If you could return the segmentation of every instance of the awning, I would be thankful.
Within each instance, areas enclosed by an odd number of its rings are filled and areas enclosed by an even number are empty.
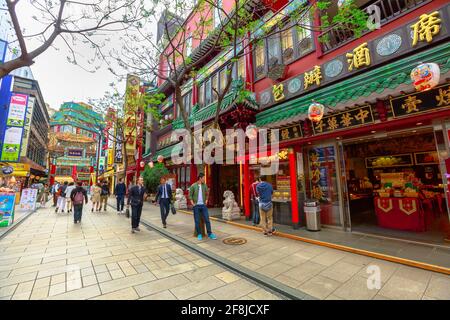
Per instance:
[[[450,71],[450,43],[446,43],[441,45],[394,62],[326,87],[268,109],[263,111],[256,115],[256,125],[259,127],[275,127],[303,120],[307,117],[307,112],[312,100],[317,101],[327,106],[337,110],[345,109],[345,107],[359,103],[359,100],[367,100],[370,95],[375,93],[387,95],[392,94],[401,90],[401,85],[411,86],[410,72],[421,61],[439,63],[441,70],[441,77],[445,82],[446,76],[444,75]]]

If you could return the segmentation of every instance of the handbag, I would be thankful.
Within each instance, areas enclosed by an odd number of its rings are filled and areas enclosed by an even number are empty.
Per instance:
[[[130,211],[128,207],[125,212],[126,217],[129,218],[130,218]]]
[[[177,213],[175,208],[173,204],[171,204],[171,211],[174,216],[176,213]]]

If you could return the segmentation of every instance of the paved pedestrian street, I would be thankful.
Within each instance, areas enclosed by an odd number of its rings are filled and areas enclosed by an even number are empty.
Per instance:
[[[74,224],[72,214],[55,214],[54,208],[39,209],[15,229],[0,240],[0,299],[32,299],[148,299],[152,300],[165,299],[229,299],[231,294],[236,299],[279,299],[279,297],[191,252],[156,233],[141,226],[141,233],[130,234],[130,220],[123,216],[119,216],[111,209],[107,212],[91,213],[89,204],[84,210],[82,224]]]

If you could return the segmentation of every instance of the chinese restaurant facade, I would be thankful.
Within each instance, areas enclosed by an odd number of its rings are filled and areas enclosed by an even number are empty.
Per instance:
[[[450,71],[448,34],[450,5],[446,5],[426,13],[371,39],[356,41],[353,48],[334,55],[320,64],[310,66],[308,70],[271,85],[256,93],[261,110],[256,117],[256,125],[261,128],[279,129],[280,150],[278,154],[280,165],[278,173],[267,180],[274,185],[274,222],[297,227],[306,224],[302,206],[306,200],[314,199],[320,203],[322,225],[350,231],[369,233],[428,242],[442,242],[449,231],[449,211],[450,137]],[[411,71],[421,62],[438,64],[440,68],[440,83],[434,88],[424,92],[416,91],[410,77]],[[324,117],[317,123],[308,119],[308,107],[314,101],[326,106]],[[426,17],[436,28],[431,30],[429,39],[417,31]],[[260,172],[260,165],[251,165],[251,180]]]

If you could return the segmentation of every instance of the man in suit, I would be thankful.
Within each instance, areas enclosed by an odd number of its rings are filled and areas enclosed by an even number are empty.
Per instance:
[[[164,228],[166,228],[166,220],[169,214],[170,209],[170,205],[172,198],[172,194],[171,185],[167,183],[165,178],[161,176],[160,183],[160,184],[157,189],[157,192],[155,200],[155,205],[159,203],[162,223]]]
[[[135,233],[135,231],[140,231],[139,225],[141,216],[144,199],[144,195],[146,194],[146,190],[143,184],[144,181],[142,177],[139,177],[137,185],[131,187],[129,191],[127,206],[131,204],[132,212],[131,221],[132,225],[132,229],[131,233]]]
[[[120,177],[118,185],[117,183],[114,190],[114,195],[116,196],[117,200],[117,213],[119,214],[123,213],[124,201],[126,193],[126,186],[124,182],[123,183],[123,178],[121,178]]]

